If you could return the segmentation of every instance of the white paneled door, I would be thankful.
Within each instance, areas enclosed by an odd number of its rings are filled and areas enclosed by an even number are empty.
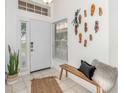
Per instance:
[[[33,71],[36,71],[42,69],[47,68],[51,66],[51,24],[47,22],[43,21],[33,20],[31,20],[30,25],[31,29],[30,27],[30,54],[31,68],[30,66],[31,72]]]

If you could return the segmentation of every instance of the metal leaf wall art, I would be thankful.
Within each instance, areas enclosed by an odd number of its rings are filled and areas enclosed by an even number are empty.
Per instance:
[[[84,47],[88,46],[87,45],[87,40],[85,38],[84,43]]]
[[[87,32],[88,30],[88,26],[86,22],[84,24],[84,31]]]
[[[92,4],[91,7],[91,16],[93,16],[95,12],[95,4]]]
[[[92,38],[92,34],[89,34],[89,40],[92,41],[93,37]]]
[[[79,33],[79,43],[82,43],[82,33]]]
[[[84,17],[87,17],[87,12],[88,11],[84,10]]]
[[[81,23],[82,18],[81,13],[78,18],[79,22],[80,25]]]
[[[103,15],[103,11],[101,7],[99,7],[99,16],[102,16]]]
[[[95,21],[93,25],[94,25],[94,28],[91,29],[93,29],[92,32],[88,30],[89,27],[88,22],[86,22],[87,20],[88,18],[88,12],[85,8],[83,11],[83,12],[82,16],[80,12],[81,10],[82,9],[77,9],[75,13],[74,18],[72,22],[74,26],[74,29],[75,35],[78,35],[79,43],[82,44],[83,42],[83,46],[86,47],[87,47],[87,45],[89,41],[93,41],[93,35],[95,35],[91,33],[98,33],[99,31],[99,21],[97,20]],[[92,16],[93,17],[95,13],[96,9],[97,10],[95,5],[93,2],[90,7],[90,16]],[[103,16],[103,11],[102,7],[99,7],[98,9],[98,13],[96,13],[99,17]],[[81,31],[79,27],[81,26],[81,29],[83,26],[83,28]],[[87,18],[87,19],[84,19],[86,18]],[[86,20],[85,22],[84,20],[85,20]]]
[[[99,22],[97,21],[95,21],[95,27],[94,28],[96,34],[99,30]]]
[[[81,9],[77,9],[75,13],[74,18],[72,22],[75,28],[74,27],[75,35],[79,34],[78,33],[79,21],[78,19],[79,13]]]

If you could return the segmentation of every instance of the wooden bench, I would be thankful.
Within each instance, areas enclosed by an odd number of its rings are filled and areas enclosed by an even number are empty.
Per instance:
[[[99,93],[100,93],[100,86],[94,81],[87,78],[83,73],[79,71],[74,67],[67,64],[62,64],[61,66],[60,64],[61,70],[59,79],[61,80],[63,71],[64,69],[66,72],[66,78],[68,76],[68,72],[69,72],[83,79],[84,80],[85,80],[90,83],[96,86],[96,92]]]

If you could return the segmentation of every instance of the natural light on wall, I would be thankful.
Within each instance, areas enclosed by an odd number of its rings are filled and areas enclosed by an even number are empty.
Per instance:
[[[43,2],[45,2],[47,4],[51,3],[53,0],[43,0]]]
[[[29,0],[40,4],[44,3],[47,4],[48,4],[52,3],[53,0]]]

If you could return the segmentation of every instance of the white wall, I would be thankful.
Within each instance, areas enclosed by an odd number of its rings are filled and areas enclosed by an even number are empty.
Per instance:
[[[109,30],[113,29],[111,27],[111,23],[113,23],[114,25],[115,27],[114,21],[113,17],[110,21],[110,16],[109,11],[112,11],[108,8],[112,7],[108,4],[113,4],[114,1],[112,0],[109,1],[105,0],[54,0],[54,4],[53,8],[54,12],[53,11],[54,17],[54,21],[57,21],[67,17],[68,21],[68,58],[68,63],[73,66],[78,67],[79,67],[80,63],[80,60],[83,59],[91,63],[92,60],[96,58],[105,63],[114,66],[112,65],[116,66],[117,64],[117,60],[116,62],[117,56],[118,55],[112,54],[113,49],[116,49],[117,51],[117,47],[115,47],[110,50],[110,48],[116,44],[117,44],[117,42],[111,43],[112,39],[109,39],[112,37],[113,39],[116,34],[117,33],[115,33],[111,34],[113,32]],[[79,8],[88,10],[88,17],[86,18],[83,17],[83,24],[86,20],[88,23],[88,27],[89,33],[93,31],[94,23],[95,19],[99,20],[100,27],[100,31],[96,34],[93,34],[93,41],[89,43],[87,47],[83,47],[83,44],[79,44],[78,41],[78,36],[75,36],[74,32],[74,28],[72,24],[71,23],[74,17],[74,13],[76,9],[78,9]],[[101,7],[103,8],[103,16],[101,17],[95,14],[93,17],[90,17],[90,9],[91,1],[95,1],[96,8]],[[95,88],[86,82],[82,82],[82,84],[80,79],[72,75],[70,75],[71,78],[85,87],[95,92]],[[83,26],[80,26],[79,31],[82,32]],[[86,34],[84,37],[87,38],[88,38]],[[96,13],[98,13],[98,9],[97,8]],[[83,14],[83,11],[81,11],[81,14]],[[109,22],[112,20],[113,18],[113,21],[112,22]],[[110,59],[114,57],[116,58],[112,59]],[[114,61],[114,62],[111,61],[115,60]],[[112,35],[110,36],[110,34]],[[114,53],[116,53],[115,51]],[[116,91],[115,93],[117,93]],[[114,37],[113,35],[114,34]],[[113,45],[110,45],[111,44]]]
[[[113,0],[109,0],[109,24],[110,22],[109,27],[109,61],[112,66],[114,66],[118,67],[118,0],[114,0],[113,2]],[[114,87],[110,93],[118,93],[118,79]]]
[[[115,1],[109,0],[109,23],[110,21],[109,27],[110,25],[109,31],[109,35],[110,33],[109,38],[109,42],[110,44],[109,51],[110,55],[109,53],[110,61],[110,62],[112,65],[117,67],[118,65],[118,0],[113,0]]]
[[[12,47],[13,46],[14,49],[19,49],[15,46],[17,45],[16,42],[17,44],[16,39],[16,10],[17,12],[16,8],[17,10],[16,6],[17,4],[16,0],[6,0],[6,9],[5,7],[6,11],[5,10],[6,14],[6,21],[5,19],[6,23],[5,26],[6,26],[5,30],[6,29],[5,33],[6,31],[5,36],[6,34],[5,41],[5,51],[6,49],[5,54],[5,60],[7,64],[8,60],[8,45],[9,43]]]
[[[52,7],[52,5],[50,5],[51,9],[51,17],[48,17],[32,13],[24,11],[18,9],[18,0],[6,0],[6,22],[5,27],[6,25],[6,29],[5,33],[6,35],[5,39],[6,37],[5,44],[5,51],[6,49],[5,54],[6,52],[5,57],[5,63],[7,64],[9,60],[8,49],[8,44],[10,44],[13,48],[14,49],[16,50],[19,49],[20,42],[18,36],[19,38],[18,34],[19,35],[18,33],[19,29],[19,22],[20,20],[29,21],[32,19],[37,20],[46,21],[51,23],[52,21],[52,15],[53,17],[52,10],[53,12]],[[6,67],[6,71],[7,73],[7,69]]]
[[[95,3],[97,8],[100,6],[102,6],[104,10],[104,15],[101,17],[100,17],[95,14],[95,16],[94,17],[90,17],[90,4],[89,0],[87,1],[83,0],[79,1],[75,0],[71,1],[72,0],[65,0],[59,1],[61,0],[55,0],[54,11],[54,21],[59,20],[63,18],[68,18],[68,38],[69,56],[69,62],[70,64],[75,66],[79,66],[80,63],[80,59],[83,58],[89,62],[93,61],[92,60],[92,59],[96,58],[105,62],[109,64],[109,33],[108,12],[108,3],[107,1],[101,2],[103,1],[96,0],[94,1],[98,1]],[[83,45],[78,43],[78,36],[75,36],[74,32],[74,28],[72,24],[71,23],[74,17],[74,13],[77,8],[87,9],[88,11],[88,18],[84,19],[83,17],[83,24],[85,21],[88,22],[88,26],[89,32],[87,33],[91,33],[93,32],[94,24],[95,20],[99,20],[100,28],[100,32],[97,34],[93,34],[93,42],[88,43],[88,47],[84,48]],[[80,26],[79,31],[82,32],[83,26]],[[84,35],[85,38],[88,38],[88,36]],[[98,12],[98,8],[96,12],[97,14]],[[80,12],[83,14],[83,11]],[[77,53],[79,54],[74,54]]]

